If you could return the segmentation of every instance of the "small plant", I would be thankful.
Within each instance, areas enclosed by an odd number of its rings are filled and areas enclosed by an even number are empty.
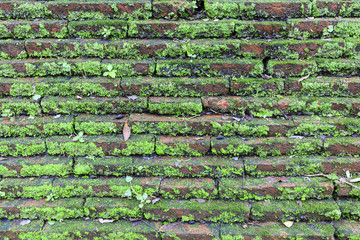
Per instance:
[[[107,39],[111,34],[112,36],[112,34],[115,29],[115,27],[111,26],[109,28],[103,27],[100,32],[100,34],[105,38],[103,39]]]
[[[108,65],[107,68],[108,71],[104,72],[103,76],[108,76],[112,78],[115,78],[116,76],[116,74],[117,70],[114,70],[112,65]]]
[[[127,181],[130,185],[130,188],[126,190],[125,195],[125,196],[130,197],[134,194],[136,195],[136,199],[140,201],[140,204],[138,206],[139,208],[143,208],[145,206],[143,205],[149,203],[152,201],[146,198],[148,198],[148,194],[146,193],[142,194],[142,195],[136,192],[131,183],[131,181],[134,179],[130,176],[127,176],[126,179],[126,183]]]
[[[4,117],[11,117],[13,114],[10,109],[4,109],[2,112],[1,116]]]
[[[82,131],[78,133],[77,136],[76,135],[73,139],[73,141],[85,142],[84,138],[83,137],[84,132]]]

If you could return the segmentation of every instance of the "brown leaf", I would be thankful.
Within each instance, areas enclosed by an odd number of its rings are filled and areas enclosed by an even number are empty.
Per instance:
[[[299,83],[304,80],[308,78],[309,78],[310,74],[307,75],[299,79],[298,82]]]
[[[152,203],[153,204],[154,204],[159,201],[160,201],[160,198],[156,198],[151,201]]]
[[[6,160],[8,158],[2,157],[0,157],[0,161]]]
[[[76,96],[75,99],[77,100],[81,100],[83,98],[80,96]]]
[[[131,133],[131,129],[128,125],[128,123],[126,123],[124,124],[123,133],[124,141],[127,141],[129,138]]]
[[[246,229],[248,227],[247,224],[242,225],[243,228]]]

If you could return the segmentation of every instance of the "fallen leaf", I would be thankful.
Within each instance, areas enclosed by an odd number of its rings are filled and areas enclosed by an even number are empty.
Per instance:
[[[292,221],[287,221],[282,223],[288,228],[290,228],[292,226],[294,222]]]
[[[135,95],[132,95],[127,97],[131,100],[135,100],[139,97]]]
[[[246,229],[247,228],[247,224],[242,225],[243,228]]]
[[[63,222],[65,220],[61,219],[60,218],[59,222]]]
[[[81,100],[83,98],[80,96],[76,96],[75,99],[77,100]]]
[[[0,157],[0,161],[6,160],[8,158]]]
[[[60,113],[59,115],[54,116],[53,118],[56,119],[61,117]]]
[[[347,178],[351,178],[351,175],[348,169],[346,172],[346,176]]]
[[[35,95],[31,98],[34,100],[39,100],[41,97],[41,95],[37,95],[39,94]]]
[[[199,203],[204,203],[207,202],[203,199],[193,199],[195,200]]]
[[[29,224],[31,221],[32,220],[22,220],[20,223],[20,225],[23,225],[21,226]]]
[[[123,133],[124,141],[127,141],[129,138],[131,133],[131,129],[128,125],[128,123],[125,123],[123,129]]]
[[[115,221],[116,220],[105,219],[99,218],[98,221],[103,224],[104,223],[111,223]]]
[[[232,118],[236,121],[241,121],[241,119],[236,117],[234,117]]]
[[[299,83],[304,80],[308,78],[309,78],[310,74],[307,75],[299,79],[298,82]]]
[[[152,203],[153,204],[154,204],[159,201],[160,201],[160,198],[156,198],[151,201]]]

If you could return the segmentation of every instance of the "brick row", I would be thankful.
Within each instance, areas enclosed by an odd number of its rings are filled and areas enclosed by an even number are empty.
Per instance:
[[[293,177],[277,177],[255,178],[221,178],[218,187],[213,179],[209,178],[166,178],[162,180],[160,177],[144,177],[132,179],[131,183],[127,182],[125,177],[113,178],[104,177],[87,179],[70,177],[71,178],[63,178],[47,179],[37,178],[30,180],[27,178],[8,178],[4,179],[0,182],[1,190],[1,198],[5,199],[22,198],[40,199],[43,198],[53,199],[75,197],[110,197],[133,198],[144,194],[165,199],[204,199],[243,200],[258,200],[273,199],[286,200],[327,199],[331,198],[334,191],[334,187],[333,182],[326,178],[316,177],[311,178]]]
[[[102,3],[94,1],[79,2],[75,1],[60,1],[30,2],[24,1],[15,3],[11,1],[0,3],[0,9],[2,13],[1,19],[65,19],[70,21],[74,21],[92,19],[96,19],[100,20],[107,19],[121,19],[128,20],[139,19],[162,18],[168,19],[177,18],[190,18],[194,14],[197,7],[195,2],[180,1],[175,3],[171,1],[163,1],[157,0],[153,1],[147,0],[128,0],[126,1],[120,0]]]
[[[160,59],[165,58],[181,58],[188,57],[201,59],[202,58],[228,58],[232,57],[255,58],[297,59],[326,58],[356,58],[359,54],[359,41],[356,39],[338,39],[305,40],[275,40],[267,42],[256,40],[228,39],[194,39],[185,41],[181,40],[177,41],[160,39],[152,40],[134,40],[130,39],[116,40],[76,39],[30,39],[26,41],[17,40],[11,41],[0,41],[0,58],[5,60],[16,58],[20,59],[27,58],[81,58],[85,57],[92,58],[117,58],[138,59],[155,58]]]
[[[308,138],[296,137],[292,138],[278,137],[254,138],[228,137],[185,137],[161,136],[154,138],[153,134],[132,136],[125,142],[123,135],[102,135],[84,136],[80,134],[76,137],[71,138],[67,136],[52,136],[45,139],[41,138],[28,137],[24,138],[5,138],[0,141],[0,152],[1,156],[21,156],[25,157],[30,156],[37,156],[47,154],[53,156],[65,155],[68,156],[103,156],[107,155],[120,156],[140,155],[144,156],[154,154],[172,156],[195,156],[197,157],[205,155],[256,156],[264,157],[269,156],[293,155],[304,156],[312,155],[335,156],[358,156],[360,151],[359,145],[359,141],[357,137],[344,137],[324,138],[312,137]]]
[[[334,228],[331,224],[315,222],[316,223],[296,223],[290,228],[286,228],[283,224],[271,222],[246,226],[244,229],[243,224],[221,224],[223,225],[199,223],[195,224],[177,223],[169,223],[163,224],[159,222],[141,222],[134,224],[129,221],[120,221],[104,224],[97,221],[75,220],[68,220],[52,223],[54,222],[33,221],[28,225],[17,227],[22,220],[15,220],[8,222],[1,222],[1,233],[4,237],[35,238],[84,238],[88,239],[101,238],[145,239],[154,240],[164,239],[168,240],[176,238],[183,239],[201,239],[208,240],[240,237],[249,239],[257,237],[272,239],[282,238],[289,239],[300,236],[304,239],[334,239],[334,234],[343,234],[349,237],[351,232],[346,232],[341,227],[347,227],[350,229],[358,225],[356,223],[340,222],[336,222],[336,233]],[[354,233],[357,231],[353,228]]]

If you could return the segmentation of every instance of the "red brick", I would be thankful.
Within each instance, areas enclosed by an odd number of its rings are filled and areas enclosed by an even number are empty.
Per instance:
[[[77,115],[75,122],[75,130],[78,132],[83,131],[85,134],[90,135],[113,134],[121,134],[123,131],[124,123],[128,122],[129,118],[125,113],[121,119],[119,115],[101,115],[103,116],[95,115]]]
[[[156,143],[156,153],[160,155],[183,156],[183,155],[192,156],[202,156],[210,151],[210,137],[178,137],[160,136]]]
[[[195,198],[210,199],[214,198],[217,194],[217,190],[215,187],[215,183],[213,179],[207,178],[198,179],[192,178],[186,178],[184,179],[166,179],[162,180],[160,187],[160,193],[162,197],[171,199],[178,198]]]
[[[185,1],[183,0],[177,1],[175,2],[167,0],[156,0],[152,2],[152,5],[154,13],[154,17],[157,18],[163,18],[167,19],[178,18],[185,18],[187,19],[192,17],[197,9],[198,8],[196,2]]]
[[[194,239],[211,240],[218,236],[219,232],[218,231],[219,226],[214,224],[193,224],[193,225],[182,223],[171,223],[163,226],[159,229],[164,235],[163,239],[166,240],[173,240],[177,239],[190,240]]]
[[[316,67],[316,63],[313,61],[290,60],[278,61],[274,60],[270,60],[268,63],[267,69],[269,73],[270,74],[276,77],[286,77],[299,76],[299,77],[308,75],[309,74],[315,74],[317,70]]]
[[[0,54],[1,54],[0,58],[1,60],[6,59],[21,58],[25,58],[27,57],[27,53],[25,50],[24,43],[20,41],[10,41],[12,42],[6,41],[0,41]]]

